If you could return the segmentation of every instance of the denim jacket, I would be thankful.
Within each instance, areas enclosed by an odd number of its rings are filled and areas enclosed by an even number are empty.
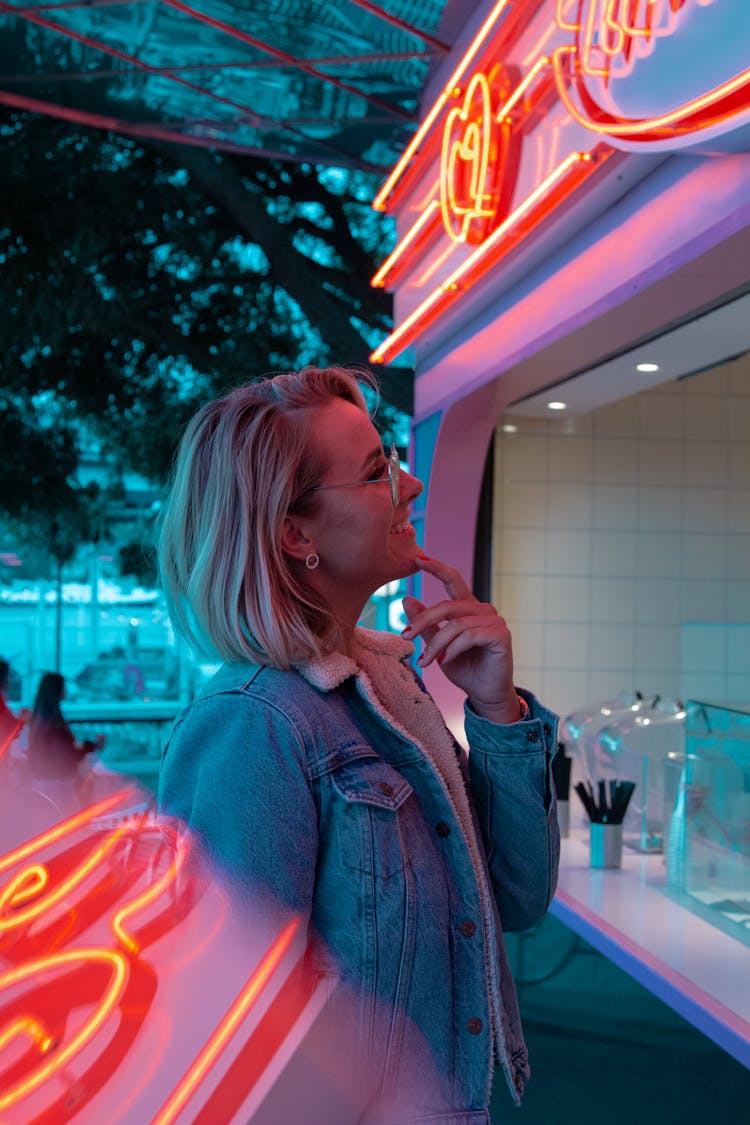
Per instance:
[[[501,931],[527,929],[544,914],[554,893],[560,849],[550,765],[556,743],[556,718],[529,693],[521,691],[531,710],[525,720],[502,727],[464,709],[469,758],[438,721],[459,775],[470,822],[467,828],[438,763],[380,700],[366,672],[342,655],[319,666],[285,671],[249,664],[225,665],[177,719],[164,753],[159,788],[160,807],[183,819],[201,837],[210,852],[249,894],[266,893],[308,922],[313,972],[342,979],[358,999],[349,1012],[351,1041],[357,1043],[386,1102],[402,1107],[390,1120],[449,1125],[488,1125],[493,1066],[500,1063],[514,1100],[519,1102],[529,1070],[516,996]],[[357,630],[368,646],[386,651],[401,676],[405,703],[440,714],[407,660],[414,647],[400,637]]]

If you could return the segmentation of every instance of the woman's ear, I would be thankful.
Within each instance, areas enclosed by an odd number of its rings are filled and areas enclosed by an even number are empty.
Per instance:
[[[287,515],[284,519],[281,534],[281,543],[282,549],[287,555],[300,560],[305,560],[309,554],[315,550],[314,542],[307,533],[304,526],[304,522],[299,520],[298,517]]]

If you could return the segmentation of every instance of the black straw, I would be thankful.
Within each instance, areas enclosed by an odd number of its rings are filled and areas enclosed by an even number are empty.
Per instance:
[[[597,823],[621,824],[625,816],[630,799],[635,788],[635,783],[630,781],[608,780],[598,780],[597,785],[597,798],[594,794],[594,787],[590,781],[576,783],[575,789],[591,821]]]

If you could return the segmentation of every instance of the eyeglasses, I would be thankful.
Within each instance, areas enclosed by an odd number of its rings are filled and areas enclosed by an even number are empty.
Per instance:
[[[388,459],[387,475],[383,477],[361,481],[323,485],[314,487],[309,491],[316,491],[337,488],[357,487],[365,484],[389,482],[391,499],[394,507],[398,506],[399,500],[400,462],[398,452],[394,442],[392,443]]]

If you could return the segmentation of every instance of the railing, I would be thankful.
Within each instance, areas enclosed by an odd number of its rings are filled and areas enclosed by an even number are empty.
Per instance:
[[[175,701],[111,704],[71,704],[65,707],[65,715],[78,738],[95,740],[97,736],[103,735],[106,743],[97,756],[107,768],[135,777],[149,790],[155,791],[163,748],[175,717],[183,705]]]

